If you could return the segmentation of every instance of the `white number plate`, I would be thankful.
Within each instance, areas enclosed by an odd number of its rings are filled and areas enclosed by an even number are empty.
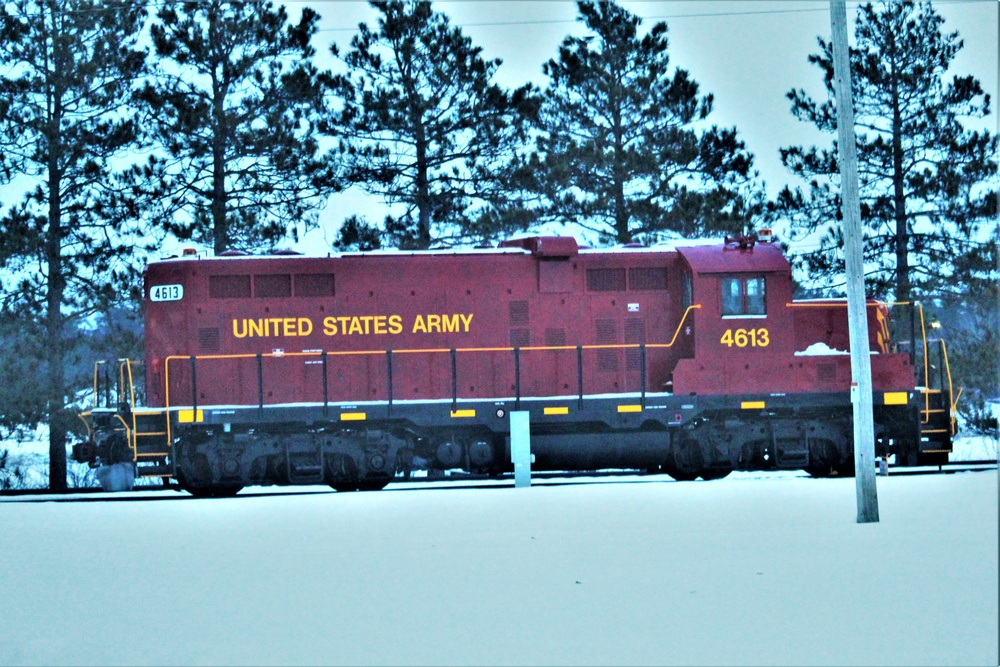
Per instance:
[[[180,301],[183,297],[183,286],[179,284],[170,284],[168,285],[160,285],[151,287],[150,292],[150,300],[154,302],[173,301]]]

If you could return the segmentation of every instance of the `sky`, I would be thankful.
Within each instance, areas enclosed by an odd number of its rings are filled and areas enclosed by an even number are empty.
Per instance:
[[[379,492],[340,494],[323,488],[249,489],[232,499],[198,499],[173,491],[77,496],[0,497],[0,665],[729,665],[985,665],[998,665],[998,476],[995,470],[969,474],[877,477],[880,522],[857,524],[854,479],[809,479],[802,473],[738,473],[713,482],[675,482],[665,476],[552,479],[515,489],[511,482],[394,484]]]
[[[713,93],[716,107],[709,121],[722,127],[734,127],[755,157],[756,165],[772,198],[786,183],[796,184],[780,162],[778,148],[795,145],[826,145],[831,139],[792,117],[786,94],[793,88],[803,88],[817,99],[825,99],[820,70],[806,61],[809,55],[818,51],[817,36],[830,37],[830,3],[826,0],[653,0],[620,3],[644,19],[640,30],[646,31],[659,20],[667,21],[671,66],[685,68],[700,85],[701,93]],[[511,89],[530,81],[544,89],[543,63],[557,56],[558,46],[568,34],[581,35],[586,33],[576,19],[576,4],[568,0],[443,0],[433,6],[448,15],[483,51],[483,57],[503,59],[494,81]],[[995,111],[998,100],[1000,3],[995,0],[940,0],[933,5],[945,19],[944,31],[958,31],[966,44],[953,63],[954,74],[975,75],[991,98],[994,111],[983,126],[993,132],[1000,131],[1000,118]],[[290,10],[300,5],[313,7],[322,17],[315,43],[320,67],[341,67],[329,54],[328,43],[336,42],[344,54],[361,21],[374,27],[377,15],[366,2],[309,0],[287,4]],[[332,197],[321,218],[327,232],[310,235],[310,239],[332,238],[341,220],[354,213],[366,214],[371,222],[380,221],[385,209],[375,200],[355,190]],[[859,2],[847,2],[848,24],[851,31]]]

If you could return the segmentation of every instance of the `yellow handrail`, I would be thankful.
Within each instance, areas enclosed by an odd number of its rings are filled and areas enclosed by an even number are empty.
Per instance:
[[[947,347],[945,342],[942,338],[941,342],[942,348],[942,355],[944,359],[944,363],[948,380],[951,424],[952,431],[951,436],[957,435],[957,406],[964,389],[960,387],[958,395],[951,400],[954,395],[951,372],[947,352]]]
[[[87,433],[88,440],[92,438],[92,430],[86,418],[86,417],[93,413],[89,412],[85,412],[83,413],[78,413],[77,415],[80,420],[84,422]]]
[[[203,355],[194,355],[195,360],[243,359],[256,358],[305,357],[318,357],[325,353],[321,350],[304,352],[254,353]],[[433,353],[451,353],[451,348],[332,351],[324,352],[329,356],[348,356],[398,354]],[[643,344],[609,344],[573,346],[533,346],[516,348],[522,351],[551,351],[581,349],[591,350],[608,349],[639,349]],[[192,355],[172,355],[164,358],[164,400],[167,417],[166,421],[168,446],[171,441],[170,398],[169,370],[171,361],[192,359]],[[688,317],[693,311],[702,308],[699,303],[687,307],[669,343],[645,344],[647,348],[662,349],[672,347],[676,341]],[[515,347],[475,347],[473,348],[455,348],[455,352],[513,352]]]
[[[97,409],[99,400],[98,391],[98,387],[99,367],[102,362],[97,362],[94,364],[93,383],[93,409]]]
[[[138,457],[138,445],[136,433],[137,429],[136,404],[135,401],[134,380],[132,372],[131,360],[127,359],[120,360],[120,372],[124,373],[127,369],[129,394],[130,410],[132,422],[132,439],[131,444],[135,461]]]

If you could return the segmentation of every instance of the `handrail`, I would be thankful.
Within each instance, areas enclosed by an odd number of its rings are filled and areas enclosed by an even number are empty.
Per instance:
[[[925,408],[922,423],[926,424],[930,422],[930,396],[929,357],[928,352],[926,328],[923,308],[921,302],[915,302],[915,306],[919,310],[923,351],[924,373],[924,388],[923,392],[925,399]]]
[[[77,415],[79,419],[83,422],[87,431],[87,437],[89,441],[92,437],[92,430],[90,425],[87,421],[85,417],[91,414],[91,412],[85,412],[83,413],[78,413]]]
[[[958,396],[951,400],[954,395],[953,388],[952,377],[950,370],[950,365],[948,359],[946,343],[942,338],[940,340],[942,351],[943,360],[948,380],[951,424],[952,436],[957,435],[957,406],[964,389],[960,387]]]
[[[126,435],[126,441],[131,449],[133,450],[133,461],[137,460],[136,451],[135,447],[133,446],[132,439],[131,431],[127,423],[119,414],[115,414],[115,418],[116,418],[121,422],[125,429]]]
[[[99,389],[98,385],[99,375],[99,367],[103,362],[99,361],[94,363],[93,384],[93,405],[92,409],[96,409],[99,404]]]
[[[796,302],[794,301],[786,303],[786,307],[820,307],[841,306],[846,307],[849,305],[842,298],[837,300],[808,302]],[[910,305],[910,302],[901,302],[895,301],[891,302],[885,301],[871,300],[866,302],[866,307],[890,306],[903,305]]]
[[[134,460],[138,460],[137,424],[134,379],[132,372],[131,360],[127,358],[123,360],[119,360],[120,373],[124,376],[126,370],[127,372],[128,380],[130,412],[132,421],[132,439],[131,444],[134,456]]]
[[[171,442],[170,401],[170,362],[178,360],[215,360],[298,357],[385,355],[410,354],[458,353],[487,352],[551,351],[570,350],[633,349],[652,348],[661,349],[673,347],[689,316],[693,311],[702,308],[699,303],[687,307],[669,343],[600,344],[571,346],[485,347],[451,348],[435,348],[333,351],[315,350],[299,352],[247,353],[204,355],[172,355],[164,358],[164,409],[167,414],[167,441]]]

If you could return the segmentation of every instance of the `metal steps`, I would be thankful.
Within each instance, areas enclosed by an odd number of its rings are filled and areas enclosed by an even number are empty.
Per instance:
[[[135,454],[136,468],[136,476],[141,478],[150,477],[169,477],[173,475],[173,466],[169,463],[171,450],[167,435],[167,414],[165,410],[142,409],[134,413],[133,445]]]

